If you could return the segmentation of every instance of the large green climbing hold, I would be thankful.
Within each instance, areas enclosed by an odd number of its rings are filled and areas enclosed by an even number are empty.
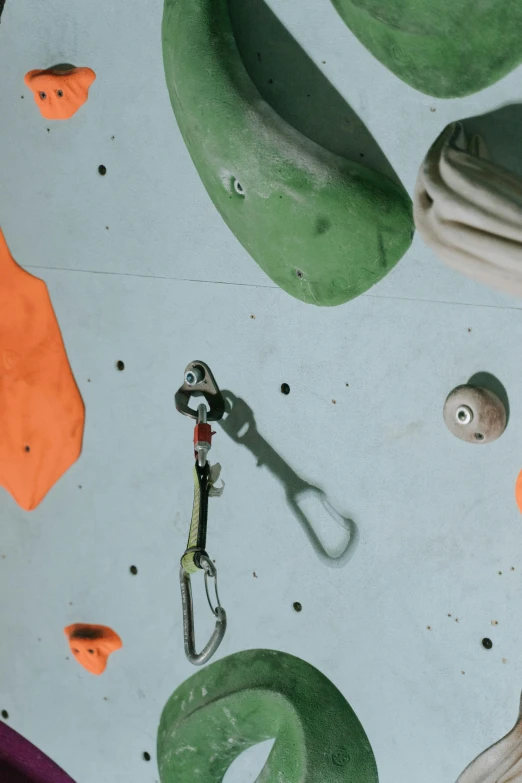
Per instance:
[[[272,280],[296,298],[318,305],[338,305],[366,291],[393,267],[409,247],[413,231],[410,200],[404,189],[379,173],[334,154],[310,140],[284,121],[262,98],[246,70],[237,47],[226,0],[165,0],[163,23],[163,54],[167,84],[178,125],[201,179],[220,214],[242,244]]]
[[[233,760],[245,749],[264,740],[275,738],[275,742],[256,783],[378,783],[377,769],[370,743],[357,717],[341,693],[325,675],[303,660],[281,652],[257,649],[231,655],[199,671],[183,683],[171,696],[163,711],[158,732],[158,763],[162,783],[220,783]]]
[[[422,92],[441,98],[459,97],[471,94],[492,84],[515,68],[522,60],[520,37],[522,26],[522,0],[332,0],[341,17],[363,44],[387,67],[404,81]]]

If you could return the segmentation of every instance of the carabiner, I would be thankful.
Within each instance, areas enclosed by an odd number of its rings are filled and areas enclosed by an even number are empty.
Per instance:
[[[216,618],[215,628],[209,640],[200,653],[196,652],[195,642],[194,619],[191,583],[190,575],[181,564],[180,568],[180,582],[182,599],[183,617],[184,643],[186,657],[193,665],[203,665],[212,657],[218,648],[225,634],[227,625],[226,613],[220,603],[217,587],[217,569],[206,553],[200,553],[199,562],[205,573],[205,587],[209,605]],[[215,579],[216,607],[213,607],[209,596],[207,581],[209,577]]]

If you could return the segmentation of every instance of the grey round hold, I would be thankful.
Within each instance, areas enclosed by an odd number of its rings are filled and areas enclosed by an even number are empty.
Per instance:
[[[496,440],[504,432],[506,425],[506,409],[498,396],[489,390],[482,387],[463,385],[455,388],[448,396],[445,403],[443,414],[446,425],[452,434],[468,443],[487,443]]]

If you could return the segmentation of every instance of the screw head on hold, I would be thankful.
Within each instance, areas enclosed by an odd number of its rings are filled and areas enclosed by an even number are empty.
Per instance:
[[[458,424],[466,424],[470,423],[473,419],[473,413],[470,407],[466,405],[460,405],[457,409],[455,414],[455,418]]]

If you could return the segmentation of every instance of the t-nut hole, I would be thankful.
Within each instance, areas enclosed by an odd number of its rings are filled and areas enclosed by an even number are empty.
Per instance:
[[[59,88],[56,92],[56,94],[59,98],[63,97],[63,91],[60,89]]]
[[[39,94],[39,96],[41,100],[45,100],[47,97],[47,95],[44,91],[40,91]]]
[[[483,441],[485,436],[481,433],[480,432],[476,432],[475,434],[474,432],[474,436],[477,441]]]

